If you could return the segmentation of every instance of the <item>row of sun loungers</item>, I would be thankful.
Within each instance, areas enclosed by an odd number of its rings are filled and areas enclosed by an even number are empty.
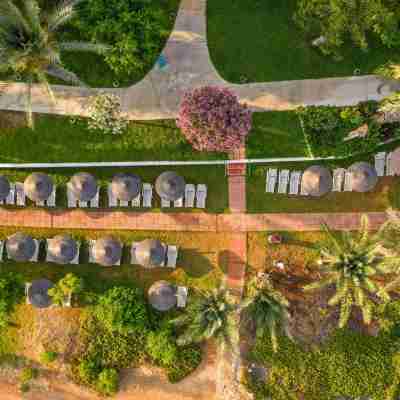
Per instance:
[[[9,205],[26,206],[26,196],[24,190],[23,184],[19,182],[10,184],[10,191],[5,201],[0,201],[0,205]],[[52,193],[48,200],[41,202],[34,203],[38,206],[55,207],[56,203],[56,189],[54,188]]]
[[[300,185],[302,172],[300,171],[292,171],[285,169],[280,171],[275,168],[268,169],[266,179],[266,193],[274,193],[277,186],[277,193],[284,194],[288,193],[289,188],[289,194],[297,195],[299,192]]]
[[[393,154],[392,152],[388,153],[388,154],[384,152],[380,152],[375,155],[375,167],[378,176],[391,176],[398,175],[398,173],[396,169],[393,164],[392,158]]]

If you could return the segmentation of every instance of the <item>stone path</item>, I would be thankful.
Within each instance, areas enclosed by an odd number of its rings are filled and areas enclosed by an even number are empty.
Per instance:
[[[280,213],[272,214],[246,214],[242,213],[226,214],[191,213],[162,213],[122,211],[113,211],[53,210],[29,209],[8,209],[0,208],[0,226],[8,226],[66,229],[120,230],[145,230],[178,231],[230,233],[241,233],[257,231],[317,231],[321,229],[321,224],[325,222],[334,230],[358,230],[362,213],[299,214],[295,213],[289,214]],[[387,220],[387,216],[385,212],[367,213],[370,220],[370,227],[374,230]]]
[[[206,0],[182,0],[173,31],[163,52],[169,63],[168,69],[161,71],[155,66],[144,79],[131,87],[119,89],[106,89],[121,96],[123,110],[130,119],[155,119],[176,117],[178,107],[182,94],[191,88],[204,85],[219,85],[228,87],[235,91],[243,102],[247,103],[255,110],[261,111],[293,109],[299,105],[320,105],[324,104],[341,105],[349,105],[368,100],[378,100],[395,90],[399,90],[398,83],[386,83],[374,76],[353,77],[243,84],[232,84],[222,79],[211,62],[207,45],[206,8]],[[87,89],[65,86],[53,85],[57,101],[56,106],[51,103],[44,88],[36,86],[33,91],[33,110],[36,112],[75,115],[86,115],[87,98],[102,89]],[[25,85],[20,82],[7,85],[0,84],[3,94],[0,98],[0,109],[23,111],[25,107]]]

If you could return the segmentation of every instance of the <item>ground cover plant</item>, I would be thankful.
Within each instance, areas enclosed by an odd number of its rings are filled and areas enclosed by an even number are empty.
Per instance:
[[[226,80],[239,83],[248,82],[277,81],[300,79],[321,78],[336,76],[350,76],[354,74],[365,74],[372,73],[376,68],[390,60],[395,61],[400,59],[400,50],[398,46],[391,48],[383,47],[378,38],[368,38],[368,51],[363,51],[357,47],[352,45],[351,39],[346,37],[345,42],[339,50],[343,58],[339,61],[325,55],[319,50],[311,45],[312,40],[320,35],[320,31],[316,30],[311,26],[312,32],[306,33],[300,29],[292,18],[297,10],[298,0],[286,0],[282,1],[266,0],[220,0],[208,3],[208,41],[212,60],[220,73]],[[396,2],[392,2],[392,7],[396,7]],[[353,20],[349,27],[354,25]],[[316,3],[310,2],[311,6]]]

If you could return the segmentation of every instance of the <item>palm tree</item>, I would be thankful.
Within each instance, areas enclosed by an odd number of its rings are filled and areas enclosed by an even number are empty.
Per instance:
[[[76,4],[84,0],[65,0],[59,5],[48,11],[41,10],[37,0],[1,0],[0,5],[0,72],[9,73],[22,76],[27,81],[27,119],[29,127],[33,127],[33,120],[31,98],[32,84],[36,82],[44,85],[50,97],[54,102],[54,96],[48,81],[48,75],[76,85],[84,85],[82,81],[72,72],[63,67],[61,61],[61,51],[88,51],[102,54],[110,48],[106,45],[75,41],[70,42],[58,41],[57,32],[74,16]]]
[[[172,322],[176,327],[184,329],[177,341],[178,345],[186,345],[190,343],[198,343],[211,338],[215,338],[225,343],[231,343],[231,339],[233,332],[233,326],[232,315],[235,308],[229,299],[227,291],[223,289],[219,289],[211,292],[199,292],[191,304],[190,302],[182,316],[175,318]]]
[[[276,291],[267,279],[254,278],[249,284],[248,297],[242,302],[241,306],[243,321],[246,325],[254,321],[256,328],[256,336],[259,338],[263,337],[268,331],[270,335],[273,349],[275,353],[278,348],[278,341],[277,334],[279,329],[290,338],[292,338],[289,329],[289,325],[290,315],[288,310],[289,304],[288,300],[280,293]]]
[[[320,252],[321,257],[319,261],[324,277],[319,281],[308,285],[303,289],[308,290],[319,289],[331,285],[335,286],[336,292],[329,301],[330,306],[340,305],[340,314],[339,327],[344,327],[348,322],[353,306],[360,307],[364,323],[369,324],[371,320],[374,301],[380,298],[385,301],[390,299],[387,289],[378,282],[376,278],[395,272],[400,264],[400,257],[396,253],[385,247],[385,242],[382,234],[384,227],[374,234],[369,233],[367,216],[362,216],[361,225],[358,235],[345,232],[338,239],[326,225],[322,226],[327,236],[327,242],[322,245]]]

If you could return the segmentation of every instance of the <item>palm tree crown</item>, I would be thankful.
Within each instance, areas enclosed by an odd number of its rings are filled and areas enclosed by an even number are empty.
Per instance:
[[[23,77],[28,83],[27,105],[28,109],[28,123],[32,127],[31,96],[31,86],[35,81],[44,85],[52,99],[54,98],[47,79],[49,75],[70,83],[78,85],[83,85],[82,81],[72,72],[63,67],[61,61],[61,51],[88,51],[100,53],[107,51],[109,47],[105,45],[82,42],[64,42],[58,40],[57,33],[74,15],[75,6],[82,0],[66,0],[52,10],[48,11],[41,10],[37,0],[1,0],[0,5],[0,72],[10,72]]]
[[[280,293],[275,290],[267,279],[255,277],[249,284],[248,295],[241,305],[242,314],[244,323],[254,322],[256,327],[256,337],[263,337],[267,332],[270,334],[273,350],[277,352],[278,346],[278,340],[277,336],[278,330],[282,330],[290,339],[291,336],[288,325],[290,319],[290,315],[288,310],[289,304],[288,300]]]
[[[235,309],[234,305],[231,303],[225,290],[220,289],[210,292],[200,293],[186,309],[184,314],[171,322],[176,326],[183,328],[183,333],[178,337],[177,344],[184,345],[191,343],[201,342],[213,337],[227,343],[231,342],[233,323],[231,318],[231,314]]]
[[[340,305],[340,315],[339,326],[344,327],[347,323],[354,305],[358,306],[362,313],[364,323],[369,324],[371,320],[374,301],[380,298],[384,300],[389,300],[388,291],[376,279],[397,270],[400,263],[400,257],[394,252],[386,248],[382,233],[383,227],[377,233],[371,234],[368,229],[368,219],[365,215],[361,219],[361,228],[357,235],[345,231],[339,239],[325,224],[324,229],[327,236],[327,242],[322,245],[320,252],[321,258],[319,262],[324,276],[322,280],[306,286],[305,291],[332,285],[336,286],[336,292],[329,301],[330,306]]]

